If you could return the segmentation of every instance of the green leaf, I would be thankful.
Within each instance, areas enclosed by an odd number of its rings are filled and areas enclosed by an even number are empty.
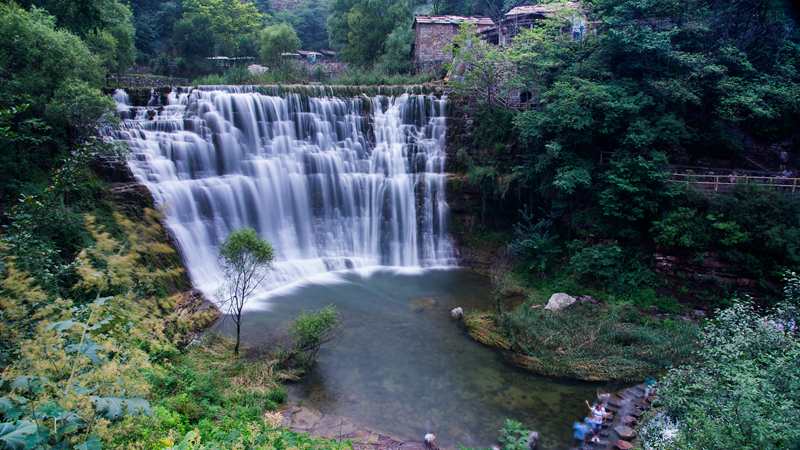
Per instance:
[[[81,346],[75,344],[64,347],[68,353],[72,353],[78,350],[82,355],[87,357],[96,365],[100,364],[102,359],[97,353],[98,350],[105,350],[105,348],[96,344],[92,340],[88,339],[86,343]]]
[[[189,431],[185,436],[181,443],[176,446],[172,447],[173,450],[189,450],[191,447],[191,440],[197,437],[197,433],[194,431]]]
[[[73,391],[79,395],[86,395],[90,394],[96,390],[97,389],[87,389],[77,385],[74,385],[72,388]]]
[[[37,425],[29,421],[23,420],[12,422],[0,423],[0,440],[4,445],[5,447],[13,449],[22,448],[28,448],[28,445],[31,444],[31,438],[37,434],[38,430]]]
[[[57,331],[61,331],[69,329],[75,325],[79,325],[83,326],[83,324],[76,322],[72,320],[62,321],[53,323],[48,326],[48,329],[54,329]]]
[[[74,446],[73,449],[76,450],[102,450],[103,447],[99,437],[95,435],[90,435],[85,442]]]
[[[9,397],[0,397],[0,411],[3,411],[7,420],[17,420],[21,415],[21,409],[17,407],[16,403],[12,401]]]
[[[107,419],[113,421],[121,419],[126,411],[134,416],[142,413],[146,415],[151,415],[151,409],[148,401],[139,397],[130,398],[122,397],[107,397],[91,396],[90,398],[94,403],[95,408],[97,412],[102,414]]]
[[[43,385],[49,382],[49,379],[45,377],[36,377],[20,376],[13,381],[10,385],[11,388],[18,387],[25,388],[29,390],[34,393],[40,393],[43,389]]]
[[[66,411],[59,405],[52,401],[44,403],[37,408],[36,409],[37,418],[48,418],[61,417]]]
[[[107,297],[102,297],[97,299],[93,304],[95,306],[102,306],[109,300],[113,298],[113,296],[105,296]]]

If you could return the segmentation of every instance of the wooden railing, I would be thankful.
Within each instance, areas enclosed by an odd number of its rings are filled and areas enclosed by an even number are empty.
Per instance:
[[[683,182],[700,187],[704,190],[715,191],[713,192],[730,191],[737,183],[753,183],[768,187],[773,188],[794,194],[796,190],[800,187],[799,178],[788,178],[756,176],[707,175],[695,174],[671,174],[670,181],[674,183]]]

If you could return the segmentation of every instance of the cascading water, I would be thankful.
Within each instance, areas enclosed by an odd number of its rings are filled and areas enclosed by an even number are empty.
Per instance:
[[[423,95],[375,96],[350,99],[305,97],[299,94],[265,95],[235,87],[205,87],[180,94],[172,92],[156,113],[131,110],[121,93],[114,98],[137,118],[124,121],[120,129],[110,132],[116,139],[128,142],[130,149],[129,165],[137,179],[148,187],[157,204],[166,208],[166,223],[174,235],[195,286],[211,296],[221,280],[220,266],[216,256],[217,246],[232,230],[248,225],[273,244],[278,256],[274,271],[263,285],[265,291],[320,272],[377,265],[423,267],[456,265],[446,228],[448,208],[445,198],[445,100]]]

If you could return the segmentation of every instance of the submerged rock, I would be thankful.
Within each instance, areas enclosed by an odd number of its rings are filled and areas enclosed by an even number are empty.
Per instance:
[[[435,307],[437,303],[433,298],[427,297],[422,297],[411,300],[408,305],[415,311],[418,312]]]

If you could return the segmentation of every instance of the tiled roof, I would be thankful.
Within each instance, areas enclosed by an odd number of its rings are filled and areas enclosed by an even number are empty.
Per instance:
[[[477,26],[493,26],[494,22],[489,17],[477,16],[466,17],[458,16],[441,16],[417,15],[413,17],[415,23],[428,24],[450,24],[471,23]]]
[[[504,15],[506,18],[520,15],[537,14],[546,15],[555,11],[566,8],[578,10],[581,5],[577,2],[565,2],[563,3],[554,3],[534,5],[520,6],[514,8]]]

